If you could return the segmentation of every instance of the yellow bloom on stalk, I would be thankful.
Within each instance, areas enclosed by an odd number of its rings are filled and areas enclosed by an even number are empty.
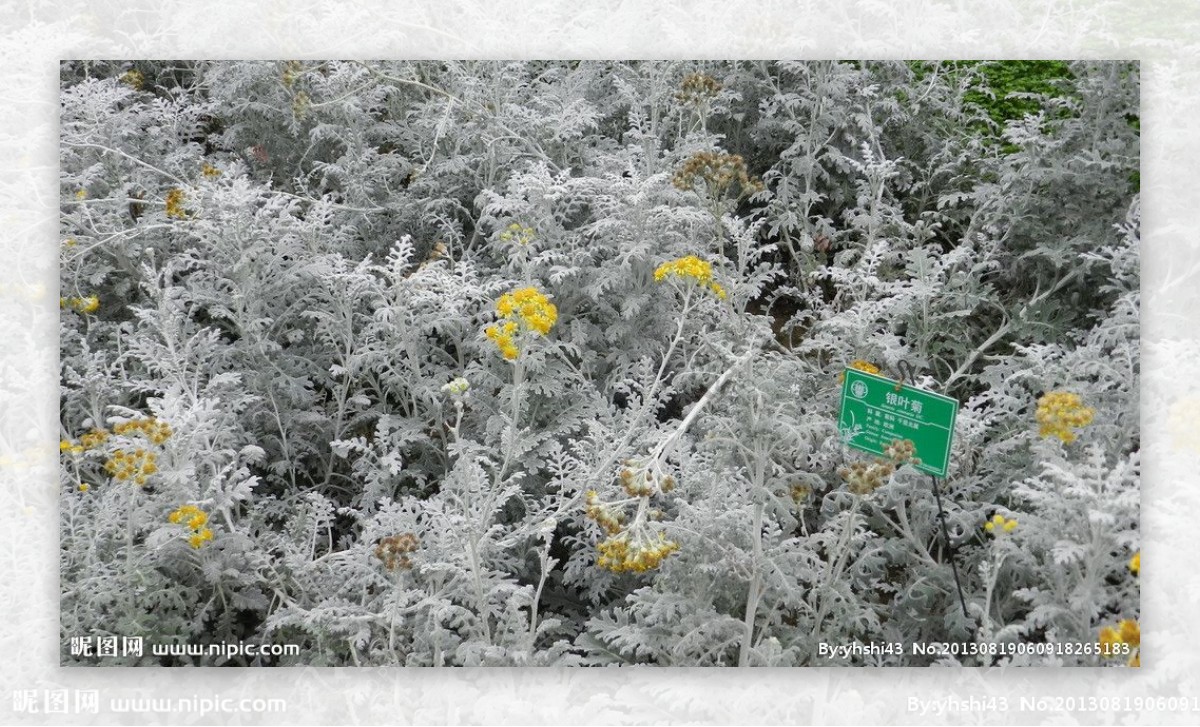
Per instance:
[[[165,203],[166,216],[170,218],[181,219],[185,219],[187,214],[184,208],[185,193],[180,188],[173,188],[168,191]]]
[[[654,272],[654,278],[657,282],[661,282],[671,276],[686,280],[691,279],[701,286],[708,288],[720,299],[724,300],[727,296],[725,289],[713,280],[712,264],[694,255],[689,255],[676,260],[662,263]]]
[[[1140,550],[1129,560],[1128,566],[1133,575],[1138,576],[1140,573]]]
[[[710,263],[693,255],[691,255],[661,264],[655,271],[654,276],[656,281],[661,281],[670,275],[674,275],[683,278],[691,278],[704,285],[709,284],[712,280],[712,268]]]
[[[204,543],[212,540],[213,534],[211,530],[207,528],[205,528],[189,536],[189,544],[194,549],[199,549]]]
[[[875,375],[880,373],[881,369],[877,366],[865,360],[857,359],[850,362],[846,367],[870,374]],[[844,372],[838,372],[838,382],[844,381]]]
[[[1130,649],[1130,656],[1127,663],[1129,667],[1140,667],[1140,627],[1136,619],[1123,619],[1115,627],[1107,626],[1100,629],[1098,640],[1102,648],[1101,652],[1103,656],[1108,657],[1114,656],[1119,653],[1116,647],[1122,644],[1128,645]]]
[[[148,477],[157,472],[156,453],[137,448],[130,453],[122,449],[115,450],[105,464],[105,470],[114,478],[120,481],[132,480],[136,484],[140,486],[145,485]]]
[[[1016,528],[1018,524],[1016,519],[1006,519],[1003,515],[995,514],[992,519],[985,524],[985,530],[993,534],[1006,533],[1010,533]]]
[[[209,528],[205,527],[208,521],[208,514],[195,505],[188,504],[179,507],[168,515],[168,521],[173,524],[184,524],[193,531],[188,538],[189,543],[194,550],[200,548],[204,543],[212,540],[213,534]]]
[[[60,297],[60,308],[71,309],[81,313],[93,313],[99,308],[100,302],[98,296],[92,295],[85,297]]]
[[[484,331],[486,336],[496,344],[505,360],[515,360],[520,354],[514,339],[519,333],[526,330],[543,336],[548,334],[557,321],[557,310],[555,305],[549,301],[548,297],[531,286],[503,294],[496,304],[496,311],[503,320],[502,324],[489,326]]]
[[[144,74],[134,68],[122,74],[119,78],[121,82],[129,86],[135,90],[142,90],[145,80]]]
[[[522,246],[528,245],[534,238],[534,229],[514,222],[500,235],[500,239],[505,242],[509,242]]]
[[[1068,444],[1077,439],[1073,428],[1080,428],[1091,423],[1095,413],[1094,409],[1084,406],[1080,397],[1076,394],[1063,391],[1054,391],[1043,395],[1038,401],[1036,416],[1039,426],[1039,435],[1043,437],[1056,437]]]
[[[680,546],[677,542],[668,539],[660,532],[657,538],[641,537],[631,538],[627,532],[610,537],[598,544],[597,548],[600,555],[596,562],[598,566],[612,571],[616,573],[631,572],[643,573],[658,567],[667,556],[679,550]]]
[[[113,432],[118,435],[140,435],[145,437],[155,444],[163,444],[172,434],[172,430],[167,423],[155,418],[143,418],[120,423],[113,427]]]
[[[108,431],[101,428],[91,430],[80,437],[80,445],[85,449],[93,449],[103,444],[108,439],[109,435]]]
[[[201,174],[208,179],[215,179],[221,175],[221,171],[216,167],[206,162],[203,162],[201,168]]]

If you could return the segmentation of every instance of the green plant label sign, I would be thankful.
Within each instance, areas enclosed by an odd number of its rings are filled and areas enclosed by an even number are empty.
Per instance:
[[[907,385],[898,388],[896,381],[849,368],[845,370],[838,428],[849,446],[878,455],[894,440],[911,440],[915,445],[916,468],[939,477],[946,477],[959,402],[955,399]]]

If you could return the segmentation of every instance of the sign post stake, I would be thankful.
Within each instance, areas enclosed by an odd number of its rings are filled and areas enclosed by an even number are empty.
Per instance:
[[[898,381],[854,368],[846,368],[843,373],[843,385],[838,426],[850,447],[886,457],[889,444],[897,440],[908,440],[913,443],[916,456],[911,462],[915,468],[931,476],[944,547],[951,566],[957,595],[965,618],[970,620],[955,559],[956,551],[950,540],[938,479],[948,474],[951,448],[959,402],[951,397],[914,386],[915,376],[911,366],[905,361],[899,364],[900,377]]]
[[[931,479],[936,501],[943,539],[951,567],[958,596],[964,617],[970,619],[965,602],[965,598],[962,589],[956,564],[956,550],[951,543],[946,523],[946,514],[943,508],[937,476],[931,475]]]

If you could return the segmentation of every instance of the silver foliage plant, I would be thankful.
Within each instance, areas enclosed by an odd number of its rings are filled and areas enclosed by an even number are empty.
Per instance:
[[[1138,663],[1139,323],[1138,66],[1122,62],[1069,63],[1042,91],[1005,91],[995,64],[872,62],[70,62],[62,64],[61,127],[62,634],[64,663],[242,665],[655,665],[998,664],[1119,665]],[[928,478],[902,460],[877,470],[867,486],[846,479],[876,460],[847,447],[836,429],[841,374],[849,364],[896,376],[903,361],[925,385],[963,402],[944,497],[948,549]],[[134,635],[156,644],[297,643],[299,656],[88,656],[68,649],[71,636]],[[899,645],[830,660],[822,645]],[[912,647],[943,642],[977,646],[946,653]],[[1097,644],[1129,647],[1104,656]]]

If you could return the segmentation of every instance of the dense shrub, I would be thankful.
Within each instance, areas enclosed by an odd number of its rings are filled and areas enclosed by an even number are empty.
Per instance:
[[[207,664],[803,665],[832,663],[1127,664],[1136,653],[1139,451],[1138,69],[1135,63],[961,64],[882,62],[288,62],[65,62],[62,67],[61,169],[62,619],[64,662]],[[902,362],[920,373],[917,383],[962,401],[950,474],[942,485],[948,550],[928,478],[901,459],[851,488],[847,473],[874,460],[847,447],[836,429],[841,373],[850,364],[898,376]],[[152,644],[299,643],[300,657],[88,657],[68,652],[70,635],[142,635]],[[1004,645],[1009,651],[940,657],[913,653],[910,644],[946,641]],[[818,647],[859,641],[904,647],[830,662]],[[1097,642],[1124,644],[1121,657],[1097,656]]]

